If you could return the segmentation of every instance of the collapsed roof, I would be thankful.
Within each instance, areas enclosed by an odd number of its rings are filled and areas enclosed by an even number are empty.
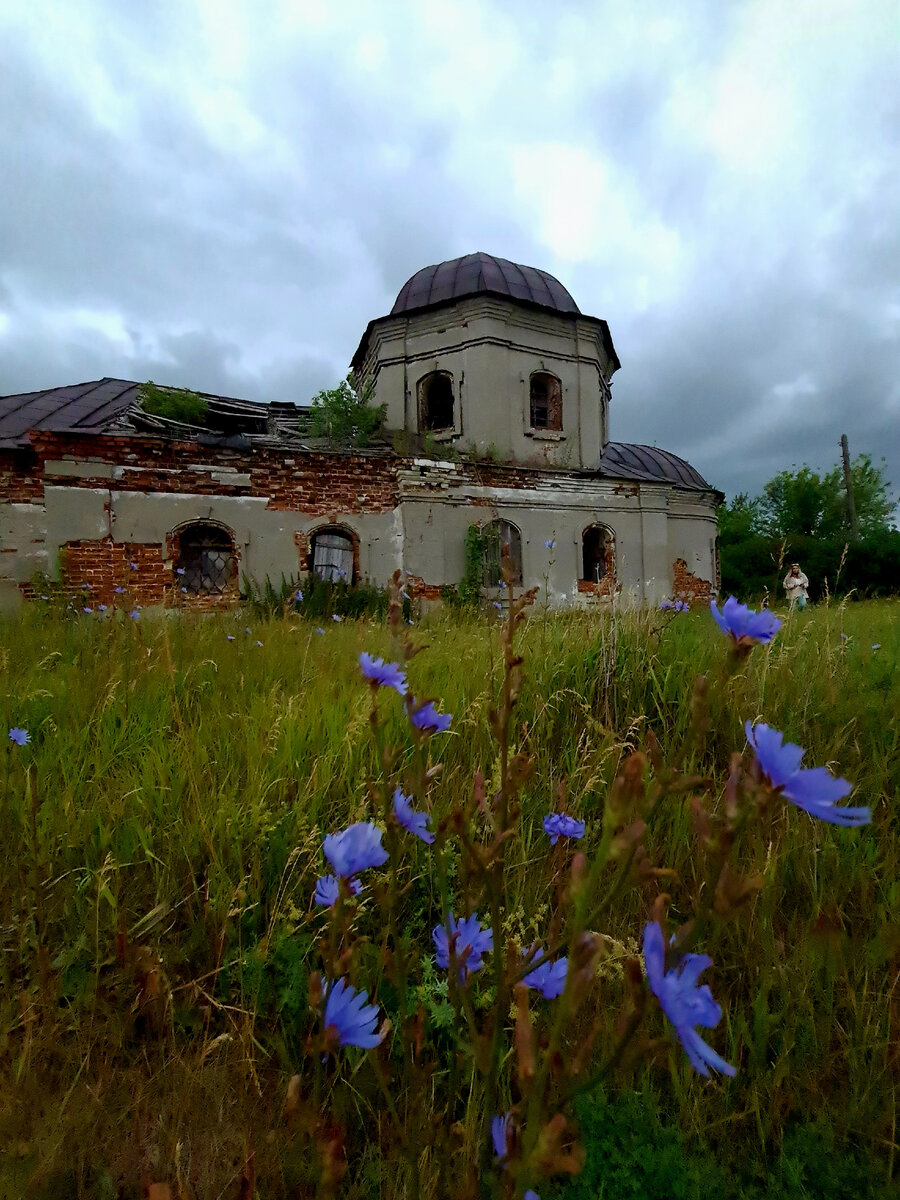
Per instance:
[[[107,378],[45,390],[0,397],[0,448],[12,449],[28,447],[30,431],[99,435],[146,434],[241,450],[252,446],[314,450],[308,443],[309,408],[278,402],[263,404],[205,393],[187,393],[182,389],[161,389],[174,395],[197,395],[208,405],[204,425],[193,425],[148,413],[141,407],[140,383]],[[681,457],[652,446],[609,441],[602,453],[595,472],[601,477],[630,482],[664,483],[690,491],[715,491],[695,469]]]

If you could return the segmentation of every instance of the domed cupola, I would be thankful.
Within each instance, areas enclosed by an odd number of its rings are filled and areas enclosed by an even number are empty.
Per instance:
[[[573,298],[564,286],[548,272],[484,253],[478,252],[419,269],[402,287],[391,310],[392,316],[431,308],[467,297],[486,294],[505,297],[546,310],[576,314],[580,311]]]

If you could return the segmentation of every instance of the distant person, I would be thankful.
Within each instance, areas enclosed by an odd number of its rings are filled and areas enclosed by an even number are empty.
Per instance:
[[[802,572],[798,563],[792,563],[788,573],[785,577],[783,584],[791,608],[796,607],[801,610],[805,608],[809,598],[808,593],[809,581],[806,575]]]

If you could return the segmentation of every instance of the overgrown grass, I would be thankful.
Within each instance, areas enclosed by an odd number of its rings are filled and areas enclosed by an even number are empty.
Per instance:
[[[29,747],[3,746],[0,836],[7,855],[0,896],[3,986],[0,996],[0,1195],[131,1197],[150,1179],[167,1179],[186,1196],[237,1196],[251,1160],[260,1197],[305,1196],[310,1174],[282,1104],[301,1047],[307,980],[317,954],[311,900],[323,833],[369,815],[366,782],[375,766],[358,652],[390,653],[388,631],[368,621],[316,622],[186,614],[135,621],[32,610],[0,626],[1,724],[29,729]],[[596,1111],[634,1113],[629,1089],[639,1089],[646,1135],[630,1135],[615,1171],[597,1165],[610,1135],[588,1121],[588,1173],[562,1196],[704,1195],[723,1189],[692,1182],[690,1163],[707,1162],[709,1180],[736,1178],[738,1160],[753,1164],[735,1196],[869,1194],[820,1191],[789,1165],[801,1157],[859,1163],[884,1196],[896,1182],[900,916],[896,805],[900,781],[900,605],[882,602],[817,609],[792,616],[772,647],[756,649],[738,675],[725,676],[725,643],[706,612],[664,619],[658,614],[535,616],[521,637],[527,677],[517,712],[519,741],[537,762],[524,802],[522,856],[513,862],[514,918],[525,935],[547,905],[528,866],[549,852],[539,824],[564,783],[570,810],[592,824],[624,755],[654,731],[667,763],[700,774],[721,769],[743,741],[742,720],[762,718],[857,785],[852,803],[872,805],[873,825],[860,831],[835,831],[794,811],[779,818],[772,836],[750,835],[739,849],[741,867],[764,873],[768,884],[741,921],[712,929],[703,947],[716,962],[715,994],[727,1010],[716,1047],[740,1068],[737,1078],[704,1085],[674,1052],[670,1066],[635,1066]],[[491,781],[498,770],[486,715],[501,673],[496,625],[434,615],[413,633],[426,649],[408,668],[413,689],[455,715],[434,794],[436,820],[470,792],[477,768]],[[677,874],[669,889],[675,911],[697,883],[697,848],[686,806],[673,803],[653,832],[653,848]],[[627,1158],[663,1141],[673,1162],[668,1191],[626,1191]],[[652,896],[637,889],[625,896],[610,929],[623,953],[635,948]],[[424,856],[409,899],[411,926],[427,931],[436,907]],[[347,1185],[347,1196],[393,1196],[375,1155]],[[623,989],[614,955],[597,995],[614,1010]],[[800,1182],[769,1192],[765,1174],[791,1170]],[[441,995],[436,981],[428,1010],[439,1023]],[[360,1094],[356,1103],[375,1112],[379,1099]],[[820,1132],[830,1151],[808,1151]]]

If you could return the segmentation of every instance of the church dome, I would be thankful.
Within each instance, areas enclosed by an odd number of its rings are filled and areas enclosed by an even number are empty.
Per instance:
[[[481,294],[499,295],[542,308],[559,312],[577,314],[579,310],[572,296],[555,277],[542,270],[517,264],[505,259],[479,252],[420,269],[402,286],[390,314],[397,315],[443,304],[465,297]]]

